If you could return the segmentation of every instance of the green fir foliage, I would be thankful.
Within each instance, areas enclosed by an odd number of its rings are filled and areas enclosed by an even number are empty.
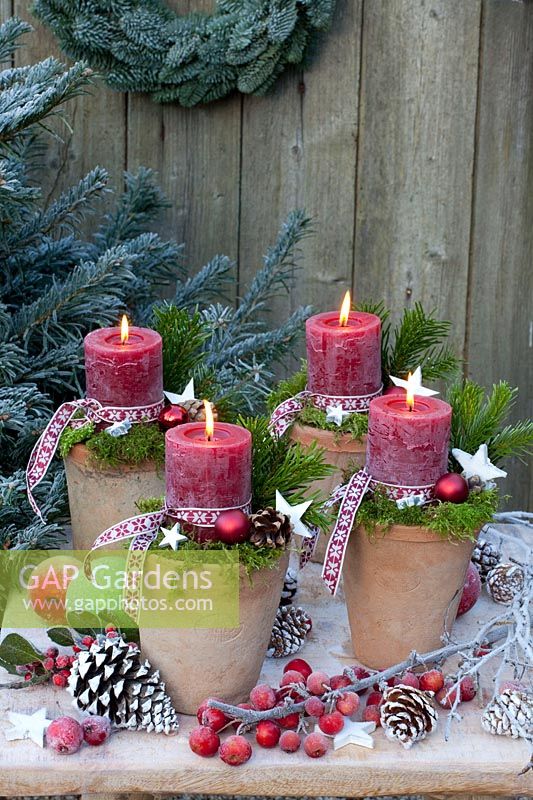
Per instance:
[[[59,403],[83,395],[83,335],[96,328],[116,324],[124,311],[138,324],[152,324],[153,313],[168,338],[164,348],[180,355],[179,365],[166,358],[166,376],[176,392],[185,388],[185,371],[191,368],[200,391],[233,415],[239,411],[254,412],[261,406],[273,380],[271,365],[289,353],[311,309],[299,307],[290,318],[274,329],[260,313],[267,311],[271,298],[291,285],[300,240],[309,233],[309,221],[301,210],[290,214],[250,286],[245,290],[237,309],[212,300],[223,296],[229,282],[235,282],[235,265],[226,256],[216,256],[196,274],[188,277],[182,263],[183,247],[150,231],[150,227],[168,204],[148,169],[125,175],[122,189],[107,205],[107,211],[97,216],[99,204],[111,194],[106,170],[97,166],[72,187],[47,202],[38,181],[46,181],[47,145],[50,118],[64,114],[64,102],[91,88],[89,70],[81,63],[67,69],[54,58],[26,67],[12,69],[11,60],[20,36],[31,30],[27,24],[13,18],[0,26],[0,57],[7,66],[0,74],[0,261],[3,270],[0,285],[0,547],[24,549],[58,547],[68,512],[64,475],[57,459],[35,493],[48,524],[37,519],[27,501],[24,472],[30,451]],[[100,463],[140,459],[149,454],[160,460],[160,439],[152,428],[150,442],[135,439],[145,434],[138,430],[115,444],[107,438],[88,437]],[[150,51],[146,66],[156,54],[155,28],[135,24],[126,12],[129,0],[105,5],[120,15],[121,24]],[[77,36],[101,42],[107,23],[104,15],[77,16]],[[62,441],[63,454],[81,437],[88,436],[90,430],[67,433]],[[161,287],[176,286],[170,303],[160,301]]]
[[[444,538],[451,540],[466,540],[473,539],[477,533],[492,517],[498,506],[499,498],[496,489],[475,494],[471,493],[465,502],[456,504],[449,502],[410,507],[399,509],[395,501],[390,499],[382,492],[376,492],[372,495],[368,495],[361,505],[357,517],[357,524],[363,526],[370,535],[379,535],[377,527],[388,529],[395,524],[410,526],[422,526],[434,531]]]
[[[288,66],[301,63],[310,51],[318,33],[329,27],[335,7],[334,0],[219,0],[212,15],[193,12],[180,16],[159,0],[93,0],[81,3],[77,0],[35,0],[34,12],[57,36],[64,51],[73,59],[83,59],[104,75],[109,85],[122,91],[149,92],[158,102],[177,102],[186,107],[215,100],[235,91],[264,95]]]
[[[276,489],[293,505],[313,498],[313,502],[304,516],[304,521],[325,530],[329,526],[330,518],[321,508],[321,504],[327,497],[320,497],[319,493],[307,491],[310,484],[331,474],[333,468],[325,463],[323,450],[314,444],[306,448],[291,442],[288,437],[276,438],[272,437],[268,425],[268,418],[264,417],[239,418],[238,422],[252,433],[253,459],[252,484],[252,507],[254,511],[270,506],[275,506]]]
[[[471,454],[475,453],[481,444],[487,444],[489,457],[492,462],[496,464],[511,456],[523,458],[533,452],[533,421],[529,420],[519,421],[512,424],[504,425],[514,405],[518,391],[503,380],[494,385],[488,394],[483,387],[470,380],[466,380],[451,387],[448,394],[448,401],[453,409],[451,433],[451,448],[459,448]],[[461,467],[451,456],[451,467],[456,471],[462,471]]]
[[[390,320],[390,312],[382,303],[370,302],[357,305],[357,309],[375,314],[382,319],[382,370],[384,387],[391,385],[390,375],[403,378],[420,366],[425,382],[448,378],[458,371],[460,362],[449,347],[445,343],[451,328],[451,322],[435,319],[435,310],[426,312],[420,303],[416,303],[412,309],[405,309],[399,323],[393,326]]]

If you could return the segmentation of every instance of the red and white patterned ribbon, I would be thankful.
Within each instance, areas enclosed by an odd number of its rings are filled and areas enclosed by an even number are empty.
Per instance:
[[[190,524],[199,527],[212,527],[222,512],[232,510],[241,510],[245,513],[250,513],[251,507],[251,499],[247,503],[224,508],[213,509],[197,508],[171,508],[165,505],[161,510],[135,516],[122,521],[110,527],[97,537],[91,549],[94,550],[121,541],[132,539],[130,550],[147,550],[156,537],[158,531],[167,516],[179,522]]]
[[[271,431],[276,437],[281,437],[292,423],[297,415],[303,410],[307,401],[311,401],[314,406],[326,412],[328,408],[339,406],[346,412],[357,413],[364,413],[368,411],[371,400],[382,393],[382,385],[378,390],[371,394],[356,396],[333,396],[316,393],[306,390],[282,402],[272,413],[269,425]]]
[[[26,471],[26,479],[28,499],[33,510],[41,520],[45,521],[33,495],[33,491],[43,479],[47,471],[57,449],[61,435],[69,424],[77,428],[81,427],[91,422],[102,422],[113,423],[128,420],[133,423],[138,423],[155,421],[164,407],[163,399],[157,403],[146,406],[132,407],[104,407],[97,400],[90,398],[83,398],[64,403],[56,411],[34,447],[30,456]],[[84,412],[84,418],[73,419],[74,415],[80,410]]]
[[[179,522],[193,524],[199,527],[211,527],[221,512],[238,509],[250,514],[251,508],[251,498],[246,504],[224,508],[213,509],[193,508],[170,508],[165,504],[163,508],[157,511],[135,516],[122,521],[110,527],[97,537],[92,547],[93,551],[111,544],[131,539],[126,568],[127,573],[141,573],[148,549],[157,536],[159,530],[166,517],[170,517]],[[127,580],[123,593],[126,610],[134,620],[138,623],[141,606],[141,585],[139,580]],[[85,574],[91,579],[90,553],[85,561]]]
[[[417,495],[423,497],[425,502],[429,502],[433,496],[434,485],[412,486],[402,486],[384,483],[374,480],[364,468],[352,476],[348,484],[337,487],[324,506],[328,507],[340,501],[340,506],[336,522],[330,537],[323,565],[322,578],[330,592],[335,595],[338,588],[349,537],[353,527],[357,513],[366,491],[374,491],[378,488],[384,488],[387,495],[394,500]]]

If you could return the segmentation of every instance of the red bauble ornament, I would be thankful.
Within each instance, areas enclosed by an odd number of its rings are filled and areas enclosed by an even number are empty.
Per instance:
[[[434,494],[435,498],[443,502],[462,503],[468,498],[469,492],[469,488],[465,479],[457,473],[446,473],[437,480],[434,489]]]
[[[159,413],[158,422],[163,429],[168,430],[177,426],[188,422],[189,418],[187,409],[179,405],[168,405]]]
[[[467,572],[460,602],[457,613],[458,617],[470,610],[478,600],[481,593],[481,581],[479,573],[475,565],[470,561]]]
[[[230,545],[244,542],[249,538],[251,525],[249,517],[241,510],[235,509],[221,512],[216,521],[214,527],[214,539]]]

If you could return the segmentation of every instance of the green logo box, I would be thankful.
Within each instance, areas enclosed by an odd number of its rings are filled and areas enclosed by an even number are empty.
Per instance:
[[[231,628],[239,626],[239,560],[237,551],[195,551],[149,550],[143,553],[124,550],[90,551],[13,551],[0,551],[0,627],[16,629],[47,628],[51,626],[67,626],[83,629],[104,627],[109,623],[121,628]]]

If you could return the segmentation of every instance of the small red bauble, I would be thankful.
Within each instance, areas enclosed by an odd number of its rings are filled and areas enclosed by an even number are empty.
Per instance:
[[[436,483],[434,489],[434,494],[435,498],[443,502],[461,503],[465,502],[469,494],[469,488],[465,479],[457,473],[447,473],[439,478]]]
[[[183,407],[179,405],[167,405],[160,413],[158,417],[158,422],[163,429],[168,430],[177,426],[188,422],[189,418],[188,411]]]
[[[480,575],[475,565],[471,561],[468,568],[458,609],[457,616],[461,616],[472,608],[480,597],[481,591],[481,582]]]
[[[214,531],[215,539],[229,545],[241,543],[247,540],[250,534],[250,521],[248,516],[240,510],[236,509],[222,512],[218,517],[214,526]]]
[[[304,660],[299,658],[295,658],[288,662],[283,669],[284,673],[290,670],[294,670],[302,674],[305,680],[311,674],[313,670],[311,666]]]

